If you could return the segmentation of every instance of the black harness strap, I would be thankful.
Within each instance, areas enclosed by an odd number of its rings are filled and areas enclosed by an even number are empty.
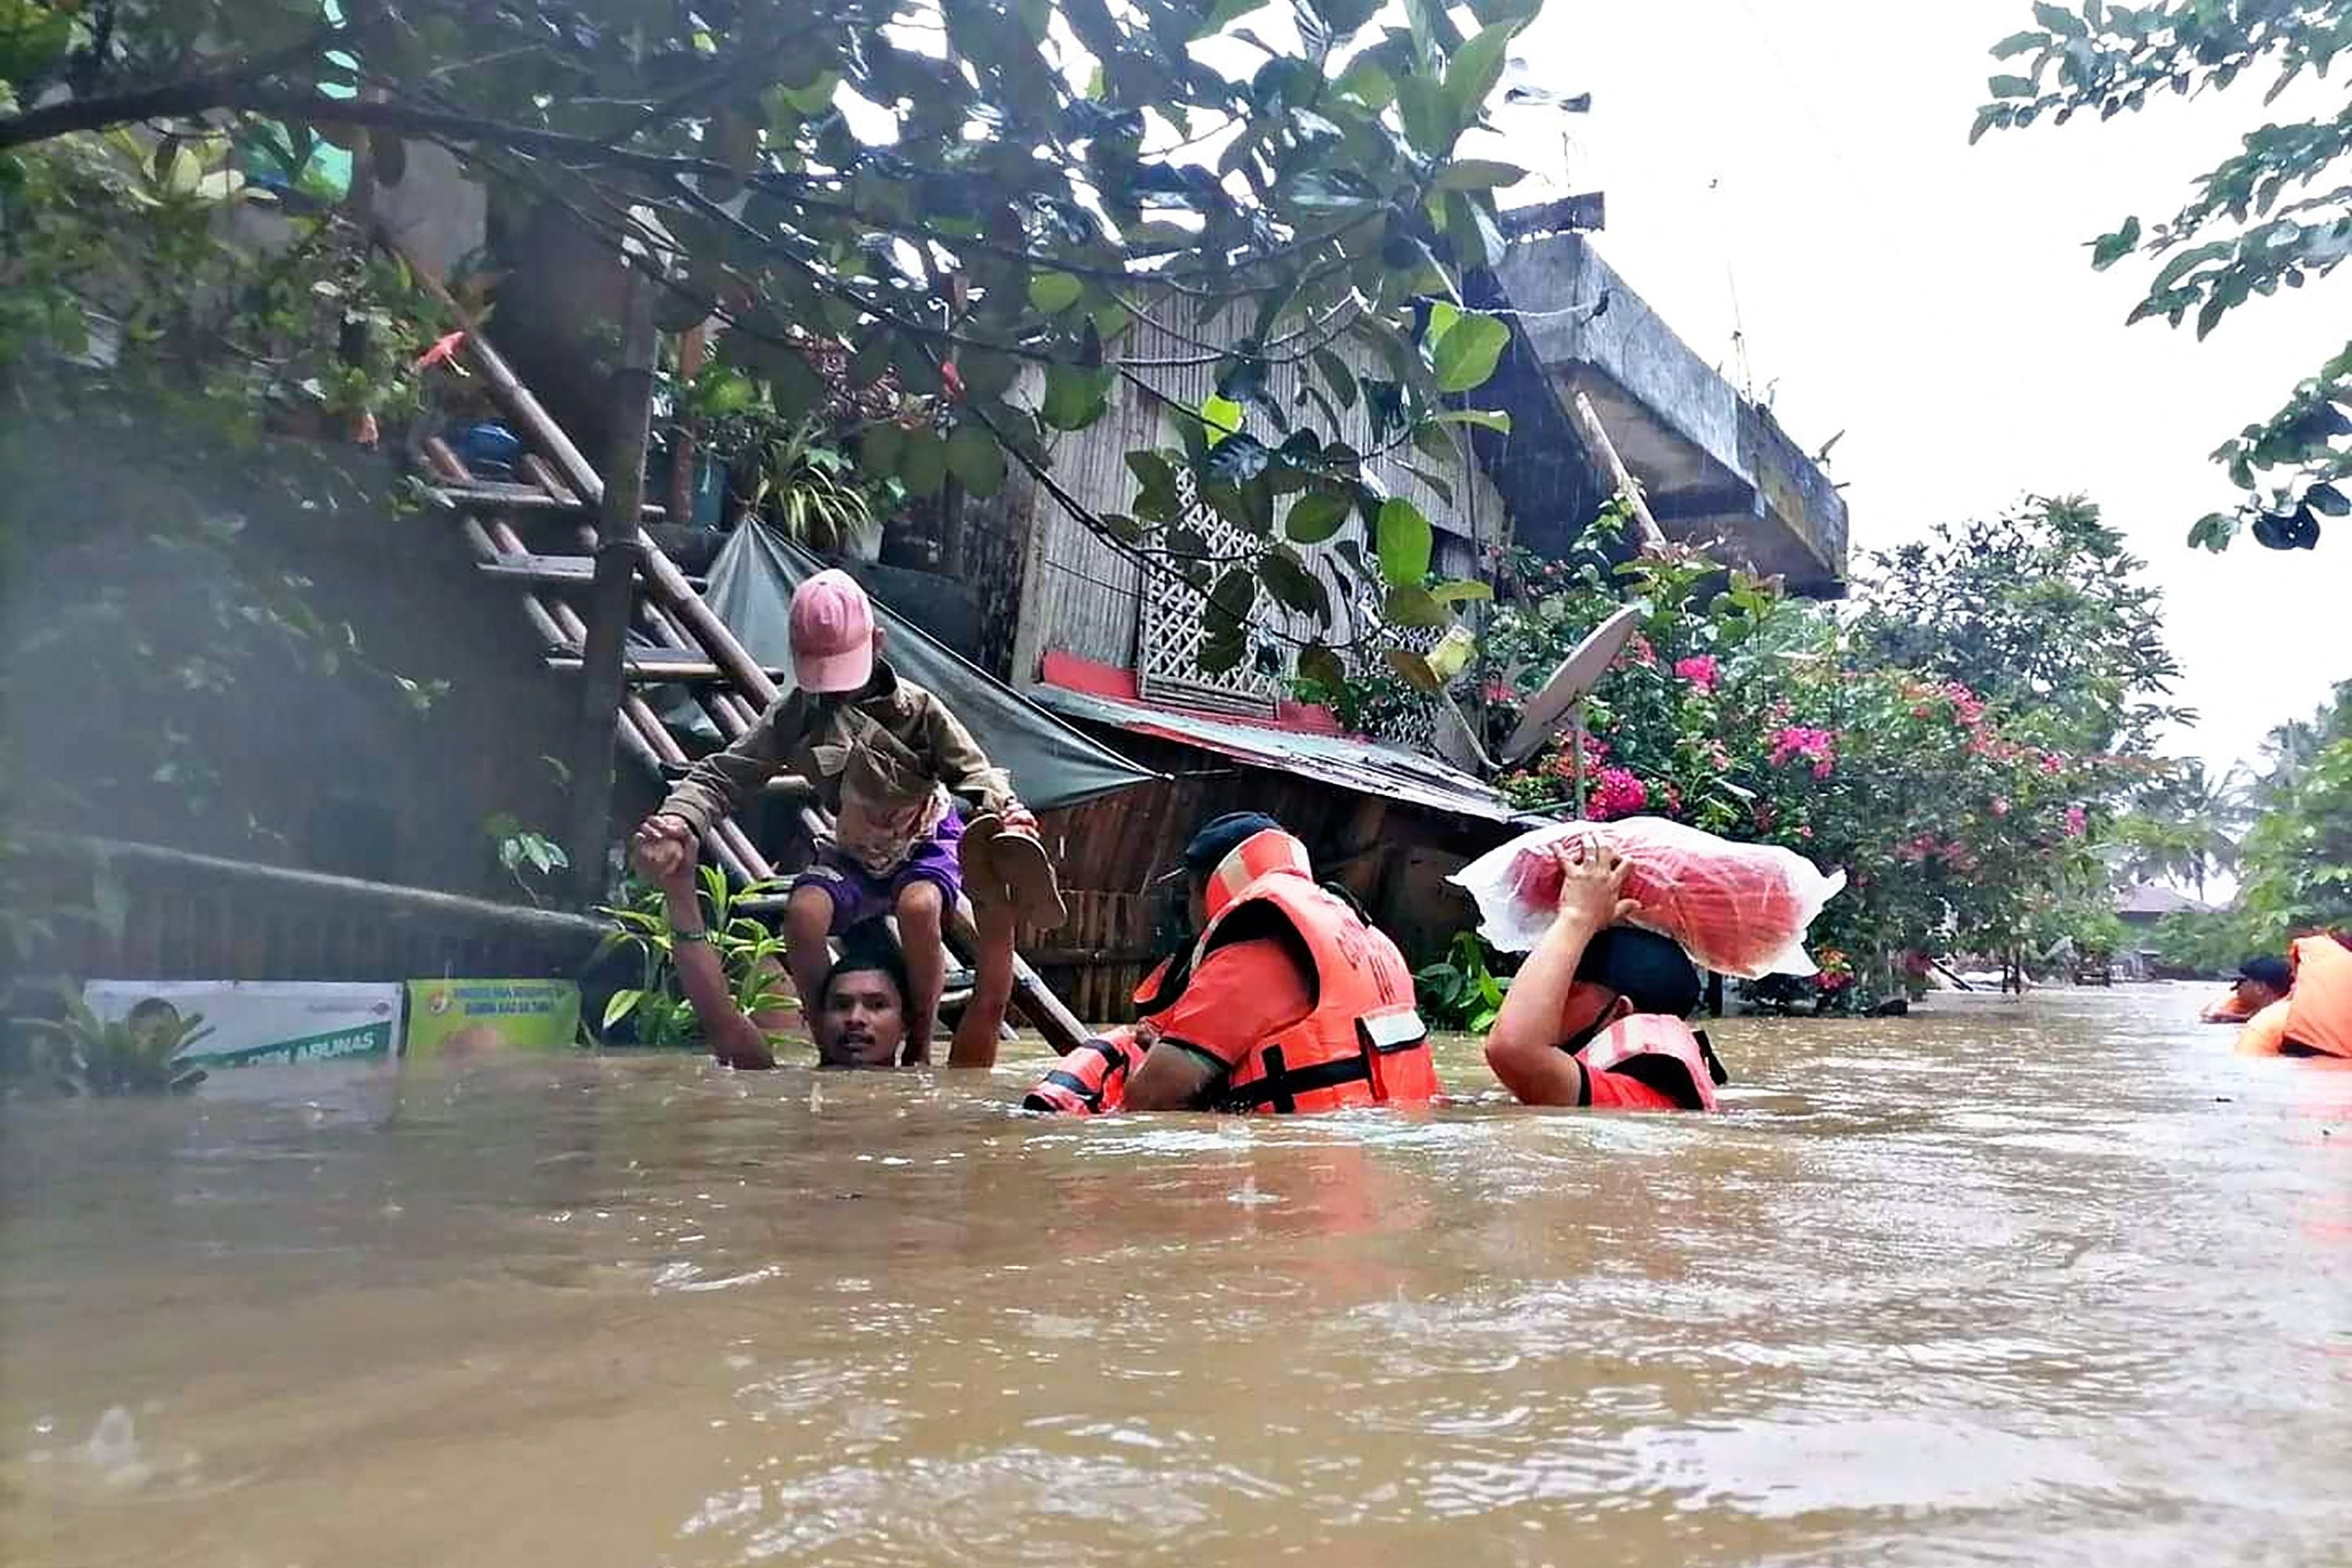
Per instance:
[[[1220,1096],[1219,1109],[1244,1112],[1269,1103],[1276,1112],[1287,1113],[1297,1110],[1297,1096],[1370,1079],[1370,1068],[1362,1057],[1339,1058],[1296,1069],[1286,1068],[1280,1047],[1270,1047],[1263,1054],[1267,1071],[1265,1078]]]

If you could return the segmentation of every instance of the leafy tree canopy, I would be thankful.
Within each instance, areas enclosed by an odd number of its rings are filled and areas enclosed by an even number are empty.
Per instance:
[[[1116,394],[1165,405],[1202,494],[1255,539],[1238,559],[1147,563],[1211,583],[1212,649],[1232,648],[1259,594],[1297,601],[1296,558],[1275,536],[1276,497],[1312,498],[1307,533],[1356,518],[1408,625],[1448,615],[1423,585],[1428,521],[1366,475],[1368,454],[1502,416],[1461,405],[1491,374],[1508,335],[1501,319],[1461,308],[1460,277],[1501,258],[1495,193],[1523,171],[1456,153],[1498,86],[1510,44],[1540,0],[1408,1],[1400,25],[1375,24],[1372,0],[736,0],[696,8],[612,0],[479,6],[446,0],[343,0],[321,16],[315,0],[0,0],[0,153],[116,126],[282,137],[299,162],[317,139],[369,151],[379,178],[398,179],[408,141],[443,142],[478,175],[564,208],[657,283],[673,326],[717,314],[787,419],[825,397],[811,347],[846,353],[852,378],[938,399],[937,420],[897,443],[896,471],[909,488],[992,493],[1013,463],[1122,549],[1139,549],[1135,525],[1087,513],[1048,472],[1046,442],[1101,419]],[[1153,373],[1213,367],[1217,396],[1186,405],[1160,393]],[[1146,320],[1190,348],[1148,359],[1133,353],[1134,326]],[[1313,393],[1281,400],[1267,390],[1274,367],[1313,368]],[[1354,343],[1383,374],[1354,374],[1332,349]],[[1168,457],[1137,453],[1148,502]]]
[[[2243,74],[2268,77],[2267,104],[2304,77],[2324,79],[2338,56],[2352,50],[2352,0],[2175,0],[2139,7],[2085,0],[2078,7],[2039,2],[2032,7],[2036,25],[2001,40],[1991,51],[2003,66],[1989,81],[1992,100],[1979,109],[1971,137],[2095,110],[2102,120],[2145,107],[2153,97],[2228,89]],[[2194,180],[2192,195],[2174,216],[2144,224],[2136,215],[2091,243],[2093,266],[2104,269],[2134,254],[2163,261],[2129,321],[2162,317],[2177,328],[2192,316],[2200,341],[2242,304],[2326,277],[2352,250],[2352,99],[2338,91],[2336,111],[2289,123],[2270,123],[2243,137],[2241,151]],[[2352,513],[2352,342],[2330,355],[2270,416],[2250,424],[2211,454],[2244,495],[2233,511],[2210,514],[2194,524],[2189,542],[2220,552],[2244,530],[2271,549],[2313,548],[2325,521]]]
[[[1963,685],[1990,705],[2036,717],[2047,742],[2072,751],[2145,752],[2162,724],[2192,716],[2161,701],[2180,672],[2164,642],[2161,591],[2145,580],[2145,563],[2128,552],[2119,531],[2103,521],[2095,504],[2074,498],[2038,500],[2001,518],[1939,525],[1923,541],[1871,555],[1858,583],[1862,609],[1853,629],[1856,654],[1866,661]]]

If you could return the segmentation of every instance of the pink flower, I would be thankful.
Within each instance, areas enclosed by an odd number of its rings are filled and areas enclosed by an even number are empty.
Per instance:
[[[1990,814],[1997,817],[2005,816],[2010,809],[2010,802],[2004,797],[1994,797],[1990,805]]]
[[[1816,976],[1816,986],[1823,993],[1834,993],[1853,985],[1854,977],[1851,973],[1824,972]]]
[[[2071,805],[2066,810],[2063,817],[2065,832],[2068,837],[2081,837],[2086,832],[2087,821],[2085,809],[2079,805]]]
[[[1654,649],[1643,635],[1638,632],[1633,634],[1626,645],[1621,658],[1648,668],[1654,668],[1656,661]]]
[[[1620,767],[1607,766],[1600,769],[1594,776],[1585,815],[1589,820],[1604,821],[1633,815],[1643,809],[1648,803],[1648,792],[1642,781],[1629,771]]]
[[[2054,775],[2063,772],[2064,761],[2058,753],[2045,752],[2040,754],[2039,764],[2043,774]]]
[[[1719,671],[1717,660],[1711,655],[1696,655],[1678,660],[1674,667],[1675,675],[1689,683],[1702,694],[1712,693],[1717,682]]]
[[[1964,683],[1948,682],[1941,689],[1941,694],[1951,702],[1958,721],[1965,726],[1973,727],[1982,721],[1986,706]]]
[[[1801,726],[1785,726],[1772,735],[1769,761],[1777,767],[1799,757],[1811,763],[1814,778],[1822,779],[1829,777],[1836,759],[1835,736],[1827,730]]]

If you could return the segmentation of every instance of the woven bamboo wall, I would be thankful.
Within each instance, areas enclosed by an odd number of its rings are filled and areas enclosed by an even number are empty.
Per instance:
[[[1002,503],[1004,518],[1023,540],[1021,590],[1024,613],[1011,675],[1015,685],[1034,681],[1042,654],[1050,648],[1125,668],[1135,662],[1140,565],[1082,525],[1025,474],[1017,470],[1008,479]],[[1499,537],[1504,504],[1481,468],[1456,460],[1443,462],[1410,449],[1367,463],[1391,493],[1412,500],[1440,531],[1435,567],[1450,576],[1479,574],[1481,549]],[[1084,505],[1098,514],[1128,512],[1137,487],[1124,458],[1130,448],[1181,446],[1163,405],[1121,383],[1115,387],[1109,409],[1094,426],[1058,437],[1050,451],[1053,478]],[[1242,340],[1250,323],[1229,316],[1195,328],[1185,325],[1186,307],[1173,302],[1154,311],[1160,322],[1139,321],[1121,351],[1129,362],[1204,356],[1195,341],[1227,344]],[[1168,398],[1193,408],[1214,391],[1215,367],[1212,364],[1151,368],[1141,373]],[[1360,401],[1336,430],[1325,429],[1318,409],[1302,408],[1322,431],[1364,449],[1371,445],[1369,418]],[[1345,340],[1333,347],[1352,372],[1385,374],[1371,352]],[[1297,368],[1282,364],[1270,373],[1271,388],[1286,407],[1297,406]],[[1408,463],[1437,474],[1454,486],[1451,502],[1409,470]],[[1277,440],[1262,408],[1248,416],[1252,432]]]

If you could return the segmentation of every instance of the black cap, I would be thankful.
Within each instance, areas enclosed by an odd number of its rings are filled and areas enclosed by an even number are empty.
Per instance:
[[[1628,998],[1636,1011],[1683,1017],[1696,1006],[1701,991],[1698,972],[1678,945],[1668,938],[1643,930],[1622,926],[1608,928],[1596,934],[1587,945],[1575,978],[1601,984]]]
[[[1182,871],[1204,876],[1216,868],[1238,847],[1261,832],[1281,830],[1281,825],[1270,816],[1255,812],[1238,812],[1223,815],[1202,825],[1190,840],[1181,855]]]
[[[2240,967],[2237,977],[2241,980],[2256,982],[2282,993],[2291,990],[2293,980],[2292,968],[2284,958],[2264,955],[2248,958]]]

